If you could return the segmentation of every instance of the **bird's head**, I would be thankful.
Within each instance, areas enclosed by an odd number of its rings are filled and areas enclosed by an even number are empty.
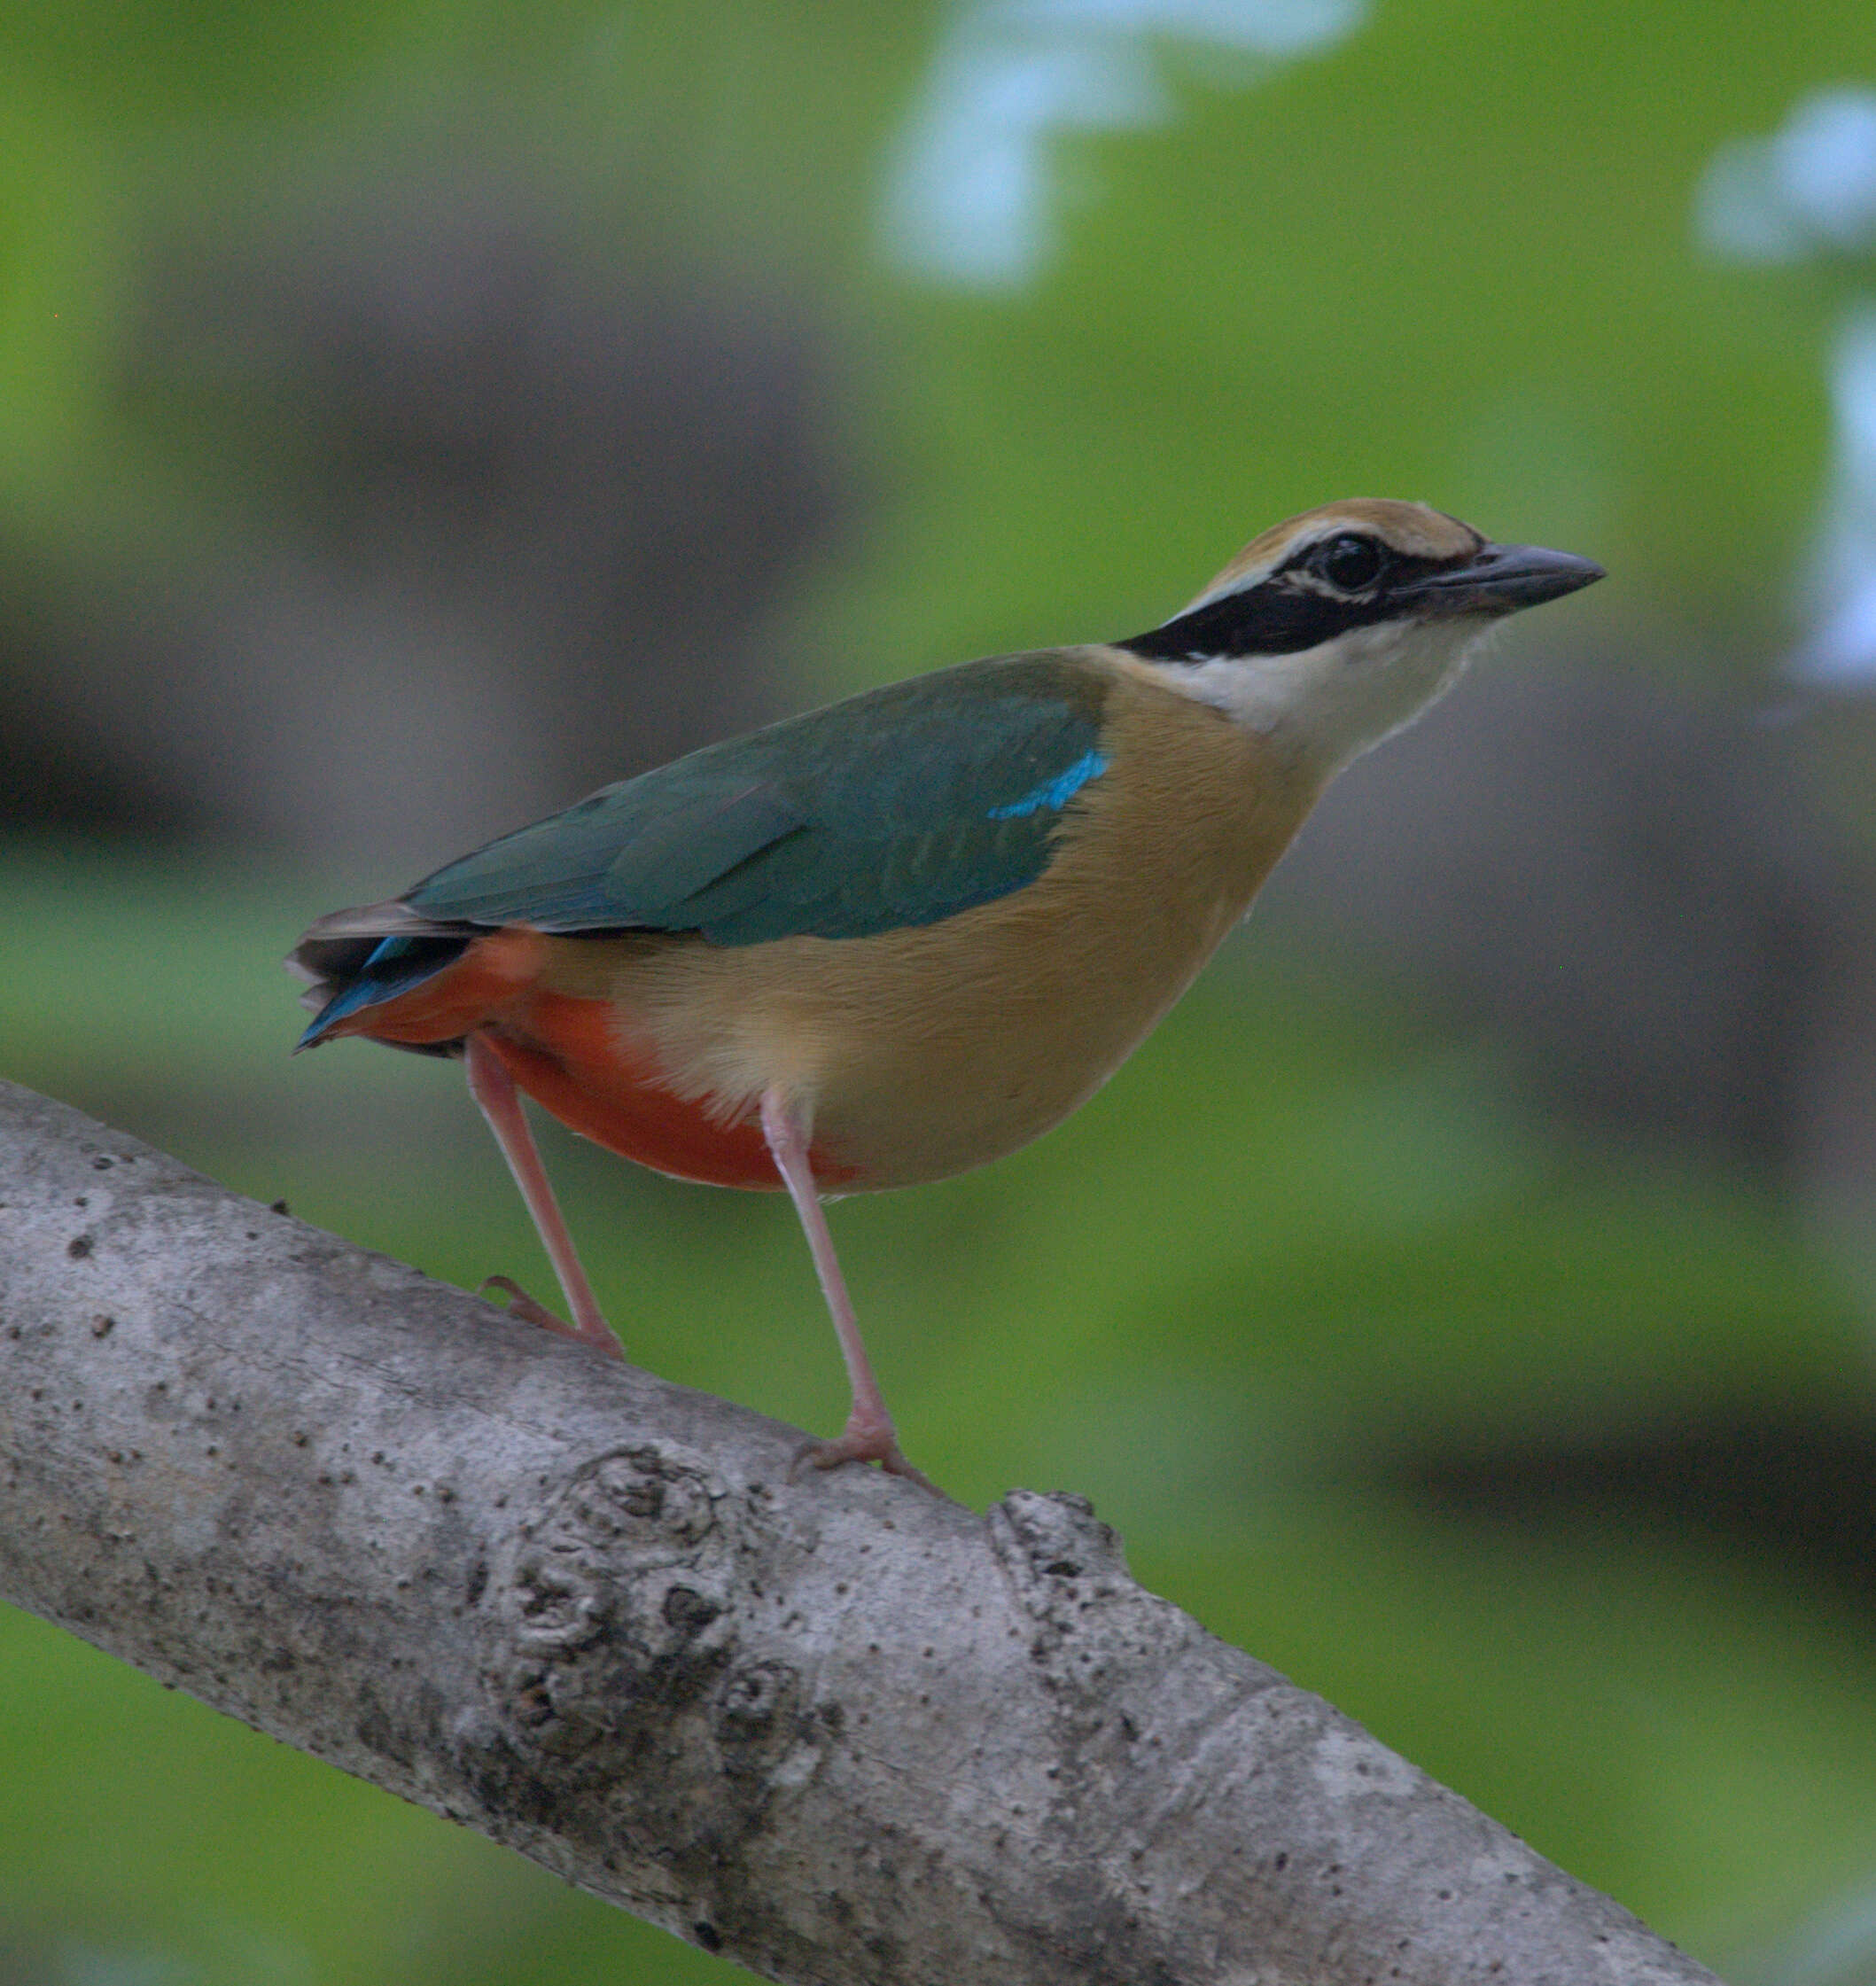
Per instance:
[[[1470,650],[1494,623],[1511,613],[1576,590],[1605,575],[1592,561],[1542,548],[1491,543],[1467,525],[1417,502],[1350,499],[1323,506],[1280,524],[1254,539],[1181,612],[1154,630],[1116,644],[1157,669],[1170,685],[1261,731],[1327,771],[1410,720],[1454,681]]]

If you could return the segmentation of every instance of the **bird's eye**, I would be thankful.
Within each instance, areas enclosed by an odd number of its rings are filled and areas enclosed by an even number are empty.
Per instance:
[[[1371,587],[1381,575],[1386,560],[1382,549],[1371,537],[1355,533],[1342,533],[1325,541],[1312,561],[1316,572],[1339,590],[1356,593]]]

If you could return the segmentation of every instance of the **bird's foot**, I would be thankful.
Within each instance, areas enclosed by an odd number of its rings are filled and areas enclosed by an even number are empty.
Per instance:
[[[859,1425],[851,1421],[842,1436],[834,1439],[805,1443],[797,1452],[789,1471],[791,1480],[805,1461],[823,1471],[853,1462],[878,1462],[884,1473],[904,1478],[941,1499],[946,1494],[906,1459],[899,1446],[895,1429],[890,1421],[882,1425]]]
[[[508,1314],[521,1320],[561,1335],[574,1336],[579,1335],[575,1328],[534,1299],[512,1279],[505,1275],[496,1274],[486,1278],[478,1287],[478,1293],[485,1296],[491,1290],[500,1291],[508,1299],[505,1305]]]
[[[601,1322],[595,1329],[568,1322],[534,1299],[510,1277],[498,1274],[487,1277],[478,1287],[479,1295],[495,1289],[506,1297],[507,1314],[524,1321],[582,1343],[591,1343],[616,1356],[622,1356],[622,1349],[613,1333]]]

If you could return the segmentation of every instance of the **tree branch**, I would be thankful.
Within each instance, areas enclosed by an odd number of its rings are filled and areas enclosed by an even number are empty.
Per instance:
[[[1338,1715],[1133,1584],[1113,1537],[1077,1498],[1013,1492],[984,1519],[868,1470],[787,1479],[797,1431],[549,1338],[475,1299],[239,1197],[62,1106],[0,1083],[0,1452],[8,1475],[0,1580],[5,1596],[267,1733],[518,1849],[576,1884],[778,1980],[828,1986],[1088,1982],[1693,1982],[1711,1976]]]

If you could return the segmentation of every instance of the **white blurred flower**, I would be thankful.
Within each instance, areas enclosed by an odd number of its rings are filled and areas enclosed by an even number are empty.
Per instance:
[[[985,289],[1019,287],[1039,271],[1053,247],[1050,141],[1063,132],[1144,129],[1171,118],[1175,105],[1156,74],[1155,38],[1185,41],[1272,62],[1296,58],[1342,40],[1364,19],[1369,0],[967,0],[938,51],[889,166],[883,218],[887,246],[897,261],[924,274]]]
[[[1825,687],[1861,687],[1876,680],[1876,304],[1855,309],[1840,330],[1832,362],[1831,378],[1833,420],[1832,484],[1816,547],[1808,588],[1812,610],[1812,629],[1791,660],[1792,673],[1801,680]]]
[[[1783,128],[1770,137],[1740,140],[1721,149],[1709,166],[1696,199],[1699,229],[1708,245],[1723,255],[1754,261],[1796,261],[1818,253],[1854,253],[1876,252],[1876,90],[1845,88],[1817,94],[1797,106]]]
[[[1696,195],[1696,224],[1705,245],[1722,256],[1753,262],[1793,262],[1820,256],[1876,258],[1876,90],[1840,87],[1802,102],[1775,135],[1729,144],[1714,157]],[[1857,689],[1876,685],[1876,301],[1856,304],[1840,326],[1830,362],[1833,450],[1830,486],[1804,589],[1810,631],[1788,661],[1793,676],[1815,687]]]

